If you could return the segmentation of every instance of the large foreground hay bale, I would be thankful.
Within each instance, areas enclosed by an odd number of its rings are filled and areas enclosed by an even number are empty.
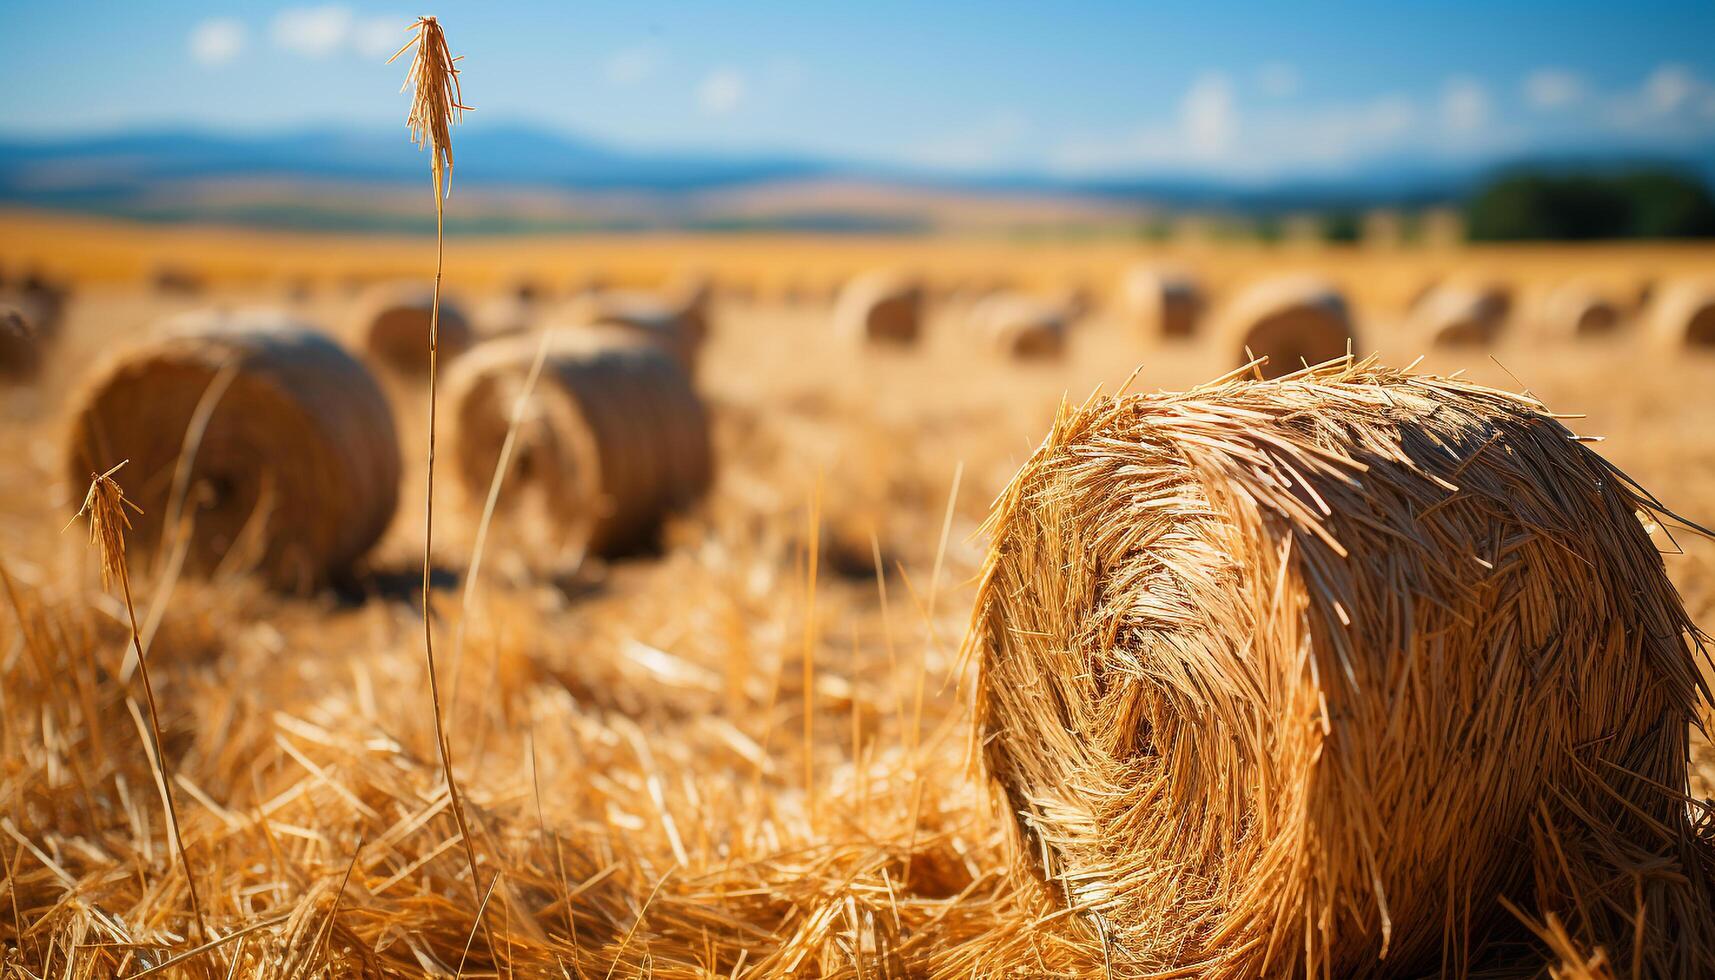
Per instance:
[[[1164,338],[1186,338],[1193,334],[1204,309],[1204,295],[1195,278],[1184,270],[1158,265],[1143,265],[1130,270],[1125,277],[1122,290],[1126,306],[1147,331]]]
[[[1310,275],[1288,275],[1262,281],[1247,288],[1223,310],[1216,334],[1241,365],[1255,357],[1268,357],[1261,370],[1265,377],[1273,378],[1342,356],[1355,344],[1355,333],[1345,298],[1335,285]]]
[[[372,361],[398,374],[414,377],[426,376],[429,368],[428,346],[433,296],[433,285],[413,282],[381,283],[368,289],[355,307],[356,336],[361,337],[363,345]],[[438,360],[443,365],[470,348],[474,342],[474,330],[460,305],[443,293],[440,304],[438,328]]]
[[[707,415],[680,363],[665,349],[620,329],[550,330],[545,366],[521,417],[515,449],[498,505],[502,512],[531,509],[550,518],[554,533],[534,536],[553,553],[618,555],[650,544],[666,516],[699,500],[712,480],[712,459]],[[523,392],[542,337],[512,337],[484,343],[459,362],[449,376],[448,399],[453,408],[451,455],[468,499],[478,511],[486,498],[519,395]]]
[[[1064,352],[1068,330],[1074,314],[1066,302],[1013,294],[1003,294],[986,298],[971,308],[968,319],[972,333],[998,352],[1018,359],[1048,359],[1060,357]]]
[[[1614,333],[1622,324],[1622,314],[1617,305],[1587,285],[1579,283],[1569,283],[1553,289],[1541,302],[1540,326],[1546,333],[1554,336],[1579,339],[1603,336]]]
[[[924,292],[920,283],[914,278],[887,271],[876,271],[855,277],[842,288],[834,309],[833,322],[836,333],[852,341],[905,345],[916,342],[922,328]]]
[[[102,372],[79,401],[68,439],[69,474],[75,486],[125,459],[130,461],[118,478],[144,512],[133,516],[136,551],[155,551],[176,509],[192,526],[186,569],[205,573],[222,565],[251,563],[274,586],[296,590],[309,589],[344,571],[376,542],[391,521],[397,499],[401,462],[395,427],[387,401],[370,372],[334,342],[274,311],[206,314],[179,322],[165,339],[124,353]],[[192,434],[194,459],[183,479],[175,472],[205,392],[210,392],[200,441]],[[219,376],[227,387],[210,391]]]
[[[1062,899],[1095,915],[1126,975],[1158,970],[1186,976],[1421,976],[1460,968],[1484,944],[1522,931],[1501,899],[1538,918],[1547,914],[1628,966],[1635,928],[1646,976],[1710,975],[1715,955],[1708,891],[1709,851],[1693,839],[1685,806],[1687,727],[1701,698],[1692,626],[1637,515],[1653,511],[1648,497],[1538,406],[1508,392],[1342,364],[1276,382],[1231,381],[1183,393],[1096,399],[1063,415],[999,502],[971,634],[980,662],[977,740],[1022,834],[1020,853]]]
[[[1500,335],[1511,308],[1511,295],[1505,288],[1494,283],[1476,282],[1451,282],[1436,286],[1411,309],[1411,331],[1427,344],[1435,346],[1463,346],[1492,344]]]
[[[1652,303],[1649,319],[1651,333],[1658,342],[1669,347],[1715,348],[1715,280],[1683,280],[1666,285]]]

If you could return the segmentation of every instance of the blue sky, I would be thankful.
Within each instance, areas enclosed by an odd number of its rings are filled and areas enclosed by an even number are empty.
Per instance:
[[[466,71],[466,95],[484,122],[523,122],[632,147],[785,152],[961,171],[1031,171],[1070,175],[1206,173],[1264,177],[1338,171],[1374,158],[1487,158],[1563,149],[1630,148],[1678,151],[1715,145],[1715,2],[1352,3],[1098,2],[652,2],[606,4],[446,2],[436,10]],[[185,123],[216,129],[265,129],[302,124],[399,125],[405,110],[401,66],[383,66],[414,11],[393,3],[213,3],[166,0],[124,7],[81,0],[0,0],[0,36],[18,40],[0,63],[0,132],[61,133]]]

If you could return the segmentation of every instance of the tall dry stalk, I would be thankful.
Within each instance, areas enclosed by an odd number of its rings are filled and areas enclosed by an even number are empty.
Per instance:
[[[422,578],[422,608],[425,654],[430,685],[436,739],[451,809],[469,862],[473,888],[479,896],[478,923],[483,902],[474,843],[454,775],[450,746],[446,733],[433,646],[431,594],[435,446],[436,442],[438,325],[444,257],[444,203],[453,160],[450,142],[450,127],[464,110],[458,72],[442,29],[435,18],[424,16],[411,25],[417,35],[389,59],[389,64],[414,46],[415,52],[402,90],[411,89],[414,95],[406,121],[416,145],[429,149],[436,218],[436,262],[429,337],[428,404],[428,444],[426,464],[425,531]]]
[[[200,939],[210,939],[184,842],[171,786],[172,775],[162,747],[161,725],[142,635],[134,607],[125,555],[124,533],[131,527],[125,508],[141,513],[141,509],[126,497],[113,476],[128,461],[123,461],[106,472],[92,475],[90,486],[78,515],[89,520],[91,546],[98,551],[103,589],[111,588],[113,581],[118,581],[129,620],[131,639],[138,656],[137,664],[146,699],[156,774],[173,838],[185,873],[189,895]]]

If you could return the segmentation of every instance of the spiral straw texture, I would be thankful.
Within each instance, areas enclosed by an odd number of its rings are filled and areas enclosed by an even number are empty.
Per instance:
[[[648,545],[666,516],[699,500],[712,480],[712,459],[707,416],[681,365],[664,349],[621,329],[552,330],[543,373],[526,404],[498,513],[520,510],[532,498],[554,523],[555,550],[611,555]],[[457,364],[449,376],[448,389],[455,416],[452,432],[452,459],[468,498],[478,507],[488,491],[514,411],[542,339],[511,336],[482,344]]]
[[[1230,380],[1177,394],[1100,398],[1066,411],[998,503],[970,639],[981,664],[976,739],[1021,834],[1021,856],[1072,909],[1097,920],[1119,976],[1395,976],[1465,973],[1526,933],[1506,901],[1534,924],[1549,923],[1643,976],[1709,976],[1715,967],[1709,847],[1695,838],[1686,803],[1688,723],[1708,695],[1697,674],[1702,647],[1639,517],[1657,511],[1651,498],[1523,396],[1343,361],[1275,381]]]
[[[180,323],[165,339],[123,353],[100,373],[78,403],[68,438],[68,474],[78,484],[126,459],[129,495],[143,510],[134,517],[133,550],[150,553],[161,544],[186,434],[206,393],[213,399],[182,494],[182,515],[192,528],[186,568],[206,573],[226,563],[250,564],[275,587],[296,590],[309,589],[344,571],[380,538],[395,512],[400,474],[400,450],[389,406],[371,373],[334,342],[276,312],[204,314]],[[209,392],[225,368],[224,391]]]

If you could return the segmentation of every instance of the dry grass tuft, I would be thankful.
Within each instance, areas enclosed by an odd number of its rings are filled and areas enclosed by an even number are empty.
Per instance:
[[[1015,817],[1022,855],[1064,905],[1097,923],[1122,974],[1409,976],[1498,965],[1527,975],[1542,967],[1514,908],[1544,935],[1561,929],[1568,949],[1598,950],[1635,977],[1715,974],[1715,854],[1710,811],[1687,798],[1687,728],[1709,697],[1698,670],[1709,660],[1639,516],[1668,520],[1658,503],[1526,397],[1344,360],[1271,382],[1228,380],[1179,394],[1097,399],[1062,412],[1048,438],[1001,499],[971,635],[981,660],[976,740]]]
[[[125,552],[125,531],[131,527],[127,509],[142,513],[126,496],[113,475],[127,463],[122,461],[105,472],[91,475],[91,483],[77,517],[88,518],[91,546],[97,551],[103,588],[110,589],[115,581],[119,584],[128,619],[133,647],[139,652],[138,665],[149,714],[149,729],[156,783],[164,804],[167,819],[185,875],[187,891],[199,935],[207,939],[209,935],[183,838],[172,782],[172,771],[162,746],[162,727],[144,641],[135,610]]]

